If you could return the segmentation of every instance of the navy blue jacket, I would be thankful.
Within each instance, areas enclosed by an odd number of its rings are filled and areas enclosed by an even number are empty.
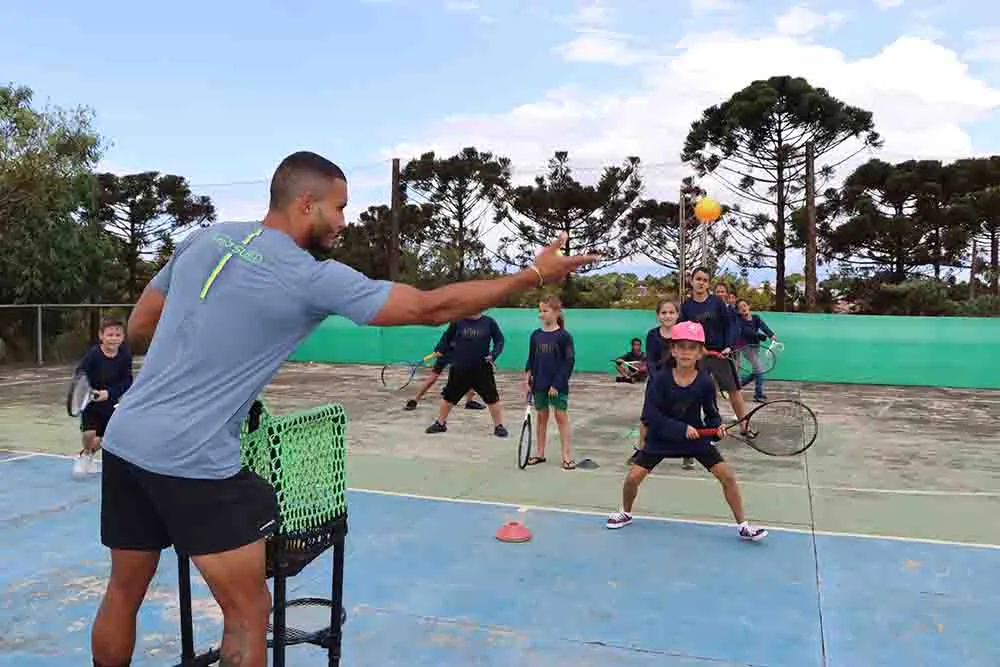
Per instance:
[[[656,326],[648,331],[646,338],[645,347],[647,358],[647,369],[649,374],[657,373],[668,367],[668,364],[671,357],[669,338],[663,338],[659,331],[660,327]]]
[[[562,393],[569,393],[569,380],[575,364],[575,351],[572,337],[563,327],[553,331],[535,330],[531,335],[529,342],[529,353],[524,370],[530,375],[530,388],[532,392],[548,392],[551,387]]]
[[[722,422],[716,401],[716,386],[708,371],[699,370],[695,380],[686,387],[676,384],[672,368],[649,377],[647,383],[645,400],[642,412],[642,420],[647,427],[644,449],[655,454],[696,454],[698,449],[706,446],[716,438],[686,439],[687,426],[697,428],[717,428]]]
[[[465,369],[474,368],[483,364],[487,356],[491,356],[495,362],[504,349],[504,337],[496,321],[489,316],[483,315],[478,318],[466,318],[451,323],[441,337],[435,350],[444,356],[454,368]]]
[[[107,402],[94,403],[95,406],[105,403],[110,407],[114,405],[131,386],[133,381],[132,365],[133,361],[131,353],[125,345],[120,346],[115,357],[111,358],[107,357],[101,349],[100,345],[94,345],[87,352],[77,365],[74,372],[84,372],[93,390],[107,390],[109,395]]]
[[[706,346],[709,350],[721,351],[727,347],[734,347],[736,338],[736,329],[731,309],[720,299],[711,293],[704,302],[699,302],[690,297],[681,304],[679,322],[692,321],[699,322],[705,330]]]
[[[739,341],[748,345],[760,343],[770,337],[774,337],[774,333],[758,315],[753,314],[749,320],[740,317],[737,321],[739,326],[737,337]]]

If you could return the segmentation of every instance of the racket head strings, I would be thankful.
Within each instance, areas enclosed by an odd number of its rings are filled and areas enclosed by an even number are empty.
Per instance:
[[[803,452],[813,444],[818,434],[818,421],[812,410],[800,401],[789,399],[770,401],[756,409],[748,418],[747,423],[748,430],[753,436],[747,440],[754,448],[763,453],[775,456],[792,456]]]

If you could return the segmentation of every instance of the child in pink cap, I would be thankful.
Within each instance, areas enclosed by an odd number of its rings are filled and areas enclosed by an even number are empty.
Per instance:
[[[767,530],[749,525],[745,518],[740,491],[732,468],[724,459],[712,439],[699,436],[696,428],[717,428],[722,422],[716,402],[715,384],[710,374],[696,366],[705,352],[705,335],[701,323],[686,321],[673,326],[671,333],[671,362],[669,368],[652,376],[647,384],[642,417],[647,426],[644,445],[631,456],[623,490],[623,503],[621,511],[611,513],[606,526],[615,530],[632,523],[632,509],[641,483],[663,459],[689,457],[696,460],[719,480],[726,500],[736,521],[739,535],[742,539],[756,541],[768,536]]]

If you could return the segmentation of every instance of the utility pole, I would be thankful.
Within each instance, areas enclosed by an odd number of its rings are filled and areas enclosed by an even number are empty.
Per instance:
[[[808,312],[814,312],[816,308],[817,294],[817,246],[816,223],[815,162],[815,147],[812,141],[806,143],[806,241],[805,264],[805,286],[806,308]]]
[[[685,299],[686,267],[685,257],[686,253],[685,234],[685,226],[686,217],[683,185],[679,191],[678,208],[679,213],[678,256],[678,298],[681,302]]]
[[[399,237],[401,206],[400,167],[400,158],[392,158],[392,178],[390,223],[391,225],[388,270],[389,268],[389,279],[397,282],[399,278],[400,248],[400,241]]]

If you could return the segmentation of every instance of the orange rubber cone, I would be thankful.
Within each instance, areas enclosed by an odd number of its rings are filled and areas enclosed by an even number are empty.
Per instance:
[[[529,529],[519,522],[515,521],[510,521],[501,526],[496,533],[496,537],[500,542],[515,543],[521,543],[531,541],[532,535]]]

